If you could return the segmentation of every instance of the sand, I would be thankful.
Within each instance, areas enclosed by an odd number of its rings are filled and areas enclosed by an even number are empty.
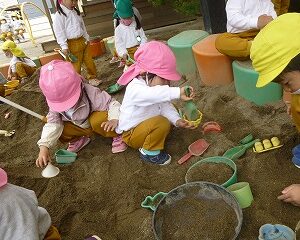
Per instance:
[[[219,133],[209,133],[202,135],[201,128],[194,130],[172,129],[166,144],[166,151],[172,155],[173,160],[169,166],[158,166],[144,163],[139,158],[138,152],[132,149],[120,154],[111,154],[111,140],[95,136],[90,144],[80,152],[77,160],[72,165],[59,165],[61,172],[57,177],[50,179],[42,178],[40,169],[35,166],[38,150],[36,143],[40,137],[43,123],[39,120],[4,104],[0,106],[0,129],[17,130],[14,138],[6,138],[0,135],[0,166],[8,172],[10,182],[36,191],[40,205],[48,210],[52,218],[53,224],[57,226],[64,240],[79,240],[90,234],[97,234],[104,240],[153,240],[153,236],[151,223],[153,214],[150,210],[141,208],[140,204],[147,195],[152,195],[160,191],[167,192],[179,185],[183,184],[186,171],[194,163],[200,159],[207,157],[221,155],[228,149],[235,145],[245,136],[251,133],[257,138],[264,139],[278,136],[284,145],[282,148],[261,154],[254,153],[250,150],[241,158],[236,161],[238,169],[238,181],[246,181],[250,183],[254,198],[253,204],[243,211],[244,215],[244,220],[239,239],[251,240],[257,238],[259,227],[266,223],[279,223],[294,228],[300,217],[300,209],[291,205],[280,202],[277,198],[283,188],[292,183],[300,183],[300,170],[293,165],[291,160],[292,156],[291,148],[300,143],[299,136],[290,118],[286,113],[286,108],[282,101],[260,107],[243,99],[237,95],[233,84],[221,87],[197,87],[196,104],[203,113],[203,123],[207,121],[217,121],[221,126],[223,131]],[[37,78],[33,76],[31,80],[8,98],[43,115],[47,114],[47,107],[44,98],[37,87]],[[107,53],[96,61],[100,73],[99,77],[107,81],[100,88],[104,88],[116,80],[122,71],[109,64],[110,57]],[[205,138],[211,145],[201,158],[193,157],[186,163],[182,165],[177,165],[177,160],[185,154],[189,145],[198,138]],[[157,36],[165,40],[183,29],[174,28],[174,31],[158,32]],[[200,82],[199,77],[187,78],[188,81],[196,85]],[[9,119],[4,119],[4,113],[8,110],[12,112]],[[66,146],[59,144],[52,150],[53,161],[55,150]],[[186,28],[202,28],[198,24]],[[122,99],[123,92],[116,97]]]

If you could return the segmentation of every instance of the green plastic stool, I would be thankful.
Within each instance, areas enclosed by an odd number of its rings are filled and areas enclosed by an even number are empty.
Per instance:
[[[258,77],[258,73],[253,69],[251,61],[238,61],[236,60],[232,62],[233,71],[235,88],[238,95],[258,105],[263,105],[267,103],[274,102],[282,99],[283,91],[281,85],[276,83],[272,82],[264,87],[260,88],[256,88],[256,84]]]
[[[187,30],[189,31],[184,31],[176,35],[169,39],[167,43],[172,50],[176,57],[177,65],[177,71],[184,75],[188,74],[195,73],[197,70],[195,62],[193,55],[192,48],[193,45],[205,38],[210,34],[206,32],[201,30]]]

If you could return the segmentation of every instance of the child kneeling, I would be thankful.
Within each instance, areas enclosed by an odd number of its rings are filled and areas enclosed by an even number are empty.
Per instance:
[[[94,132],[103,136],[113,138],[112,149],[112,153],[122,152],[126,150],[127,146],[122,140],[121,136],[118,136],[114,131],[118,123],[119,111],[120,104],[107,93],[99,89],[88,84],[83,83],[82,78],[74,69],[71,63],[59,60],[55,60],[41,67],[39,85],[46,98],[49,108],[49,112],[47,116],[47,122],[43,128],[41,139],[37,142],[40,148],[40,152],[36,162],[37,166],[41,167],[45,165],[50,161],[49,152],[49,148],[55,144],[58,140],[69,143],[67,151],[77,152],[90,142],[90,137]]]
[[[3,43],[1,47],[6,57],[11,58],[10,65],[8,71],[8,80],[17,79],[21,80],[23,83],[27,81],[30,76],[32,76],[36,69],[36,64],[28,57],[26,55],[21,48],[20,48],[12,41],[8,40]]]
[[[179,98],[185,101],[191,100],[194,95],[191,87],[191,97],[185,96],[184,87],[169,87],[171,81],[177,81],[181,79],[181,75],[176,70],[176,59],[170,48],[163,43],[155,41],[152,42],[146,43],[137,50],[134,56],[136,61],[118,80],[118,84],[123,85],[128,84],[120,110],[119,124],[116,131],[122,134],[123,140],[130,146],[134,148],[139,149],[142,160],[152,163],[163,165],[170,163],[172,157],[163,151],[166,139],[171,127],[171,123],[177,127],[188,128],[194,128],[194,126],[182,119],[176,109],[170,101]]]

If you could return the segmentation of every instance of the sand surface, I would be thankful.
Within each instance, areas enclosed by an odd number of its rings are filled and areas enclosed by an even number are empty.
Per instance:
[[[282,148],[261,154],[254,153],[250,150],[236,162],[238,167],[238,181],[249,181],[254,197],[252,206],[244,210],[244,220],[239,239],[257,239],[259,227],[266,223],[279,223],[294,228],[300,217],[300,208],[278,201],[277,197],[285,186],[294,183],[300,183],[300,170],[291,163],[292,156],[291,149],[300,142],[297,132],[282,101],[259,107],[236,95],[234,84],[221,87],[199,87],[200,79],[196,77],[186,78],[190,84],[197,85],[197,96],[195,102],[203,113],[203,123],[207,121],[217,121],[223,128],[222,133],[208,133],[203,135],[200,128],[194,130],[172,129],[166,144],[166,151],[172,155],[173,160],[169,166],[159,166],[147,164],[140,160],[138,152],[132,149],[120,154],[111,154],[111,140],[95,136],[90,144],[80,152],[77,161],[70,165],[59,165],[61,172],[56,178],[46,179],[41,176],[41,170],[34,165],[39,151],[36,144],[40,136],[43,123],[39,120],[4,104],[0,105],[0,129],[16,130],[15,136],[11,138],[0,137],[0,166],[9,173],[9,182],[34,190],[38,197],[40,205],[49,211],[54,225],[58,227],[64,240],[79,240],[90,234],[97,234],[104,240],[149,240],[154,239],[151,226],[152,212],[139,206],[146,196],[162,191],[167,192],[179,185],[183,184],[186,171],[192,164],[205,157],[221,155],[250,132],[257,138],[263,139],[278,136],[284,145]],[[37,74],[31,80],[8,98],[43,115],[47,114],[47,106],[37,84]],[[115,81],[122,72],[116,65],[109,65],[110,56],[107,54],[96,60],[100,78],[106,81],[100,88],[104,88]],[[205,138],[211,145],[201,158],[193,157],[184,165],[178,165],[177,160],[186,153],[189,144],[200,138]],[[183,30],[175,27],[172,31],[168,31],[152,33],[149,37],[164,40]],[[200,29],[200,25],[187,25],[186,29]],[[53,162],[55,150],[66,146],[59,144],[52,150]],[[3,119],[6,111],[11,111],[10,119]],[[122,93],[117,95],[118,100],[122,99]]]

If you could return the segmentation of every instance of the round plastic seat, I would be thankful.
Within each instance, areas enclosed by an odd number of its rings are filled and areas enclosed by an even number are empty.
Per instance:
[[[187,30],[189,31],[184,31],[176,35],[169,39],[167,43],[168,45],[172,50],[176,57],[176,61],[177,71],[184,75],[189,74],[195,73],[196,71],[196,66],[192,50],[192,46],[196,43],[207,37],[209,35],[207,32],[200,30]]]
[[[280,100],[282,99],[282,95],[283,93],[281,85],[273,82],[270,83],[264,87],[260,88],[256,88],[256,84],[258,77],[258,73],[253,69],[251,61],[237,61],[237,60],[232,63],[234,77],[234,81],[237,94],[242,97],[258,105],[264,105],[264,104]]]
[[[206,85],[210,86],[225,85],[229,84],[233,81],[232,66],[232,62],[230,58],[220,53],[215,47],[215,40],[219,34],[210,35],[201,41],[195,44],[192,48],[195,60],[200,76],[202,82]]]

